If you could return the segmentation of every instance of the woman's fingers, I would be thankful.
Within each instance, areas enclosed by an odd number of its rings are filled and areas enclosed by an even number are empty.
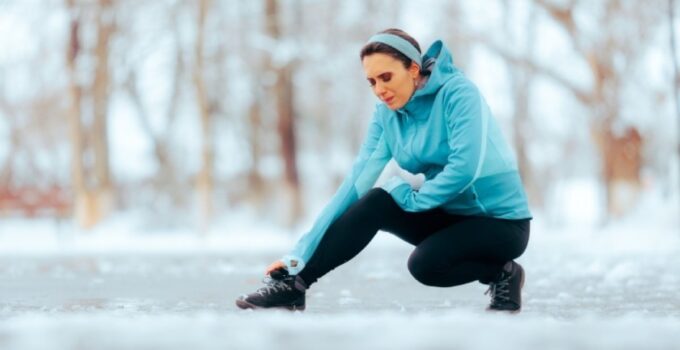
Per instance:
[[[285,264],[281,261],[275,261],[275,262],[269,265],[266,270],[266,274],[268,275],[273,271],[277,270],[278,269],[285,268]]]

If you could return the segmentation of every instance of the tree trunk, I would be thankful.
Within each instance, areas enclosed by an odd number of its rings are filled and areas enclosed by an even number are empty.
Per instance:
[[[539,207],[543,207],[543,191],[539,190],[538,179],[534,178],[530,161],[527,155],[527,133],[531,125],[529,104],[531,99],[530,95],[533,77],[533,72],[525,66],[513,67],[511,63],[506,61],[510,65],[509,70],[512,94],[514,103],[513,120],[513,135],[514,147],[516,152],[519,172],[527,191],[527,195],[531,203]],[[533,5],[529,3],[530,9],[530,15],[525,28],[525,33],[527,41],[524,54],[528,59],[532,59],[533,52],[535,41],[535,24],[536,12]],[[511,26],[512,12],[511,7],[514,2],[506,0],[502,2],[506,13],[504,26],[507,33],[513,33]],[[521,44],[514,38],[513,42],[517,45]]]
[[[155,190],[158,196],[168,195],[171,199],[173,205],[177,206],[182,204],[182,196],[178,188],[175,166],[171,157],[167,140],[167,130],[163,133],[156,133],[152,128],[150,119],[147,111],[143,104],[141,94],[137,86],[137,80],[136,75],[133,70],[129,75],[125,84],[125,88],[130,96],[132,103],[137,109],[137,113],[142,130],[151,141],[153,145],[153,151],[158,167],[157,173],[154,183]],[[177,98],[179,86],[176,81],[173,85],[173,98]],[[174,118],[168,116],[168,125],[168,130]],[[175,70],[175,80],[179,79],[177,70]],[[172,105],[169,113],[174,113]]]
[[[114,195],[110,172],[110,161],[108,143],[108,112],[110,89],[109,46],[112,36],[115,30],[115,18],[111,0],[100,0],[97,18],[97,40],[95,50],[96,65],[94,81],[92,89],[93,112],[94,120],[92,133],[94,136],[92,140],[94,151],[94,172],[96,187],[94,191],[95,200],[98,204],[99,218],[105,218],[113,208]]]
[[[214,161],[214,141],[212,128],[213,120],[206,84],[204,77],[204,48],[205,26],[207,11],[210,4],[210,0],[200,0],[199,4],[197,25],[198,27],[194,55],[195,60],[193,76],[200,118],[201,126],[202,143],[201,150],[201,169],[197,177],[197,187],[200,217],[199,230],[203,233],[207,232],[212,215],[213,208],[212,197],[214,185],[213,175]]]
[[[673,95],[675,106],[677,121],[676,152],[676,161],[680,162],[680,68],[677,59],[677,45],[675,31],[675,0],[669,0],[669,23],[671,58],[674,73],[673,86]],[[680,177],[679,176],[677,181],[680,181]]]
[[[276,108],[278,119],[278,129],[280,144],[280,152],[284,165],[284,194],[290,204],[285,220],[288,225],[292,225],[301,215],[302,207],[296,158],[295,130],[293,84],[293,78],[294,62],[288,62],[280,66],[274,66],[270,57],[270,69],[275,72],[276,80],[274,87],[274,94],[276,102]],[[268,35],[274,42],[278,42],[282,38],[279,22],[279,9],[277,0],[266,0],[266,31]]]
[[[68,42],[66,66],[69,76],[69,94],[71,107],[69,112],[70,136],[72,147],[72,181],[75,203],[74,213],[78,225],[87,229],[93,227],[111,211],[113,200],[113,187],[110,173],[107,126],[110,80],[109,57],[109,44],[115,29],[112,0],[100,0],[94,11],[97,11],[96,22],[97,33],[93,56],[95,64],[94,78],[91,86],[84,88],[78,78],[79,74],[78,57],[84,52],[80,35],[80,31],[88,6],[77,4],[75,0],[67,0],[66,4],[70,14],[69,38]],[[92,129],[88,130],[83,122],[83,102],[88,96],[91,101]],[[85,154],[93,154],[93,169],[88,168],[83,160]],[[91,143],[86,142],[86,134],[91,135]]]
[[[239,194],[259,211],[263,209],[265,191],[264,190],[265,182],[260,171],[260,166],[263,153],[262,126],[262,104],[264,100],[265,89],[262,85],[262,72],[268,68],[264,66],[262,50],[253,50],[250,40],[253,34],[253,28],[259,20],[250,15],[250,8],[244,3],[235,2],[233,10],[239,14],[232,25],[235,31],[237,50],[244,55],[251,68],[248,72],[248,77],[252,84],[252,97],[248,110],[248,117],[242,127],[248,131],[244,132],[249,149],[250,165],[246,175],[246,188]]]
[[[254,98],[249,109],[249,140],[251,160],[251,166],[248,173],[248,186],[249,190],[252,194],[251,198],[253,198],[258,208],[261,206],[262,196],[262,190],[264,182],[259,170],[260,161],[262,153],[261,140],[260,142],[261,114],[260,104],[262,99],[260,97],[260,90],[259,86],[256,86],[255,98]],[[259,78],[255,80],[259,83]]]
[[[77,59],[81,50],[80,37],[80,17],[77,13],[74,0],[67,0],[67,7],[70,13],[69,37],[67,51],[67,70],[69,74],[69,88],[70,108],[69,115],[71,150],[71,178],[75,205],[74,212],[76,222],[80,227],[89,228],[94,224],[94,210],[85,182],[85,171],[82,158],[84,150],[84,145],[83,128],[81,116],[82,90],[77,79]]]
[[[281,141],[281,153],[284,161],[285,177],[285,190],[287,195],[291,202],[291,210],[288,224],[292,225],[301,215],[302,206],[301,202],[299,178],[297,169],[296,154],[294,110],[293,101],[292,67],[286,66],[279,71],[276,88],[277,93],[278,129]]]

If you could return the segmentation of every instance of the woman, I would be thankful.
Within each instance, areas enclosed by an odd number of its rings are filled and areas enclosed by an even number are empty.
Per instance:
[[[440,40],[435,42],[421,58],[419,43],[399,29],[389,29],[372,36],[360,54],[367,81],[381,102],[377,106],[365,140],[351,171],[308,233],[302,236],[290,254],[269,266],[266,271],[265,286],[236,300],[239,308],[284,308],[302,311],[305,307],[305,291],[323,275],[351,259],[367,246],[378,230],[389,232],[416,247],[408,261],[408,270],[419,282],[430,286],[449,287],[477,281],[488,285],[492,297],[488,310],[519,311],[521,307],[521,291],[524,281],[524,270],[513,260],[523,254],[528,242],[531,216],[515,160],[480,92],[453,64],[451,56]],[[371,189],[389,159],[395,159],[400,167],[414,174],[423,173],[427,180],[416,190],[399,178],[392,179],[380,188]]]

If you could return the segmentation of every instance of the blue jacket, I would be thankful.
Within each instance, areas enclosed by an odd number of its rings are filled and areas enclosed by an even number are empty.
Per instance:
[[[453,64],[451,55],[441,41],[437,41],[426,52],[423,62],[435,60],[426,84],[416,91],[406,105],[394,112],[382,103],[377,105],[364,142],[350,172],[329,203],[320,214],[310,231],[301,237],[291,252],[282,259],[291,274],[297,274],[311,257],[329,225],[373,186],[389,160],[393,158],[401,168],[414,174],[423,173],[426,180],[417,191],[400,178],[393,178],[383,186],[403,210],[411,212],[424,211],[438,207],[456,215],[485,216],[506,219],[526,219],[531,217],[515,158],[477,87],[462,74]]]

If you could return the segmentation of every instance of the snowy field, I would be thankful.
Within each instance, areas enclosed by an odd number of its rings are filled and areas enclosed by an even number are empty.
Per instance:
[[[267,229],[257,232],[244,228],[210,233],[202,238],[188,233],[148,234],[125,232],[117,226],[87,234],[53,233],[54,225],[2,221],[0,228],[0,349],[356,349],[680,349],[680,234],[675,217],[646,227],[641,219],[600,228],[547,228],[535,219],[528,251],[519,260],[527,270],[524,311],[516,316],[484,312],[488,299],[480,283],[454,288],[423,287],[409,275],[405,265],[411,247],[383,232],[359,257],[329,274],[309,291],[306,312],[266,311],[242,311],[233,306],[235,297],[258,288],[263,267],[289,249],[294,237]]]

